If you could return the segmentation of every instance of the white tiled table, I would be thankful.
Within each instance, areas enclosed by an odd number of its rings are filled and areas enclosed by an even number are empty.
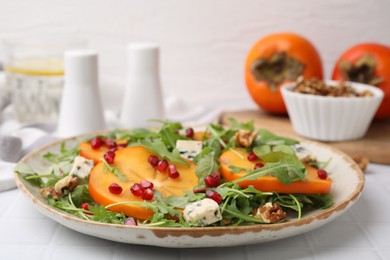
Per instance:
[[[390,166],[370,164],[366,173],[366,185],[361,197],[351,209],[334,221],[316,230],[297,236],[277,241],[260,244],[228,248],[172,249],[136,245],[122,244],[84,235],[60,225],[37,212],[30,204],[21,192],[14,190],[0,193],[0,259],[54,259],[58,260],[81,259],[107,260],[114,259],[138,260],[147,259],[215,259],[233,260],[250,259],[363,259],[390,259]]]

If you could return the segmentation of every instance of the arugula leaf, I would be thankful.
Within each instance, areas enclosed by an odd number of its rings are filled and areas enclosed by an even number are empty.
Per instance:
[[[237,183],[246,180],[254,180],[263,176],[267,175],[274,176],[283,183],[288,185],[294,181],[301,180],[305,180],[305,174],[300,167],[293,163],[279,162],[273,163],[268,163],[263,167],[259,169],[251,171],[246,175],[233,181],[233,183]]]
[[[239,198],[233,199],[228,204],[224,205],[224,207],[221,213],[225,219],[230,219],[234,224],[238,225],[245,221],[255,223],[265,223],[261,219],[253,217],[254,216],[249,215],[252,209],[249,205],[249,203],[248,199],[241,197],[237,197]]]
[[[196,193],[196,194],[191,191],[185,191],[186,195],[184,196],[170,196],[165,199],[166,203],[176,208],[179,208],[184,209],[186,205],[192,202],[201,200],[202,199],[206,196],[205,195],[204,193]]]
[[[181,139],[185,139],[184,137],[178,134],[179,130],[182,129],[182,125],[180,123],[174,122],[163,121],[163,125],[160,130],[159,132],[162,142],[163,142],[169,151],[173,150],[176,146],[176,142]]]
[[[170,153],[164,144],[161,140],[157,139],[153,141],[149,139],[144,139],[146,140],[139,140],[139,144],[143,146],[154,153],[159,155],[161,157],[166,159],[171,162],[174,162],[182,164],[188,167],[190,164],[182,158],[181,157],[179,152],[175,149],[171,152]]]
[[[197,176],[200,183],[202,183],[204,178],[208,175],[209,175],[219,170],[219,166],[218,162],[215,158],[215,154],[214,151],[209,148],[202,149],[205,151],[205,154],[198,160],[195,171],[196,175]]]
[[[240,122],[234,118],[228,118],[231,124],[231,128],[235,130],[240,130],[238,129],[246,130],[252,132],[254,131],[254,120],[253,120],[243,123]]]
[[[138,144],[138,140],[142,139],[155,138],[159,138],[160,134],[154,131],[153,131],[146,129],[140,128],[136,128],[138,129],[134,129],[127,131],[121,131],[117,130],[115,133],[115,139],[123,140],[127,140],[128,146]]]
[[[79,150],[77,146],[68,150],[66,147],[65,141],[61,143],[60,152],[58,153],[53,153],[49,152],[43,155],[43,159],[44,158],[50,162],[55,163],[57,163],[67,161],[73,161],[74,157],[78,155],[79,154]]]
[[[106,223],[121,224],[123,224],[125,220],[126,216],[122,213],[117,213],[107,210],[104,206],[100,205],[92,205],[90,204],[88,208],[89,210],[93,215],[91,218],[95,221]]]
[[[293,139],[288,138],[279,136],[274,134],[271,132],[265,129],[260,129],[258,132],[259,136],[257,140],[260,144],[275,145],[283,144],[288,145],[292,145],[298,143],[300,143],[299,142]]]
[[[44,187],[44,183],[42,179],[44,177],[43,176],[36,173],[35,172],[28,164],[22,163],[24,164],[20,163],[15,166],[14,171],[18,173],[21,177],[25,179],[34,186],[43,187]]]
[[[104,164],[104,170],[103,168],[104,173],[109,172],[113,174],[118,177],[121,181],[126,182],[127,182],[127,178],[126,177],[119,168],[118,168],[107,163],[107,162],[103,157],[100,161]]]
[[[93,202],[89,192],[88,185],[78,185],[71,193],[71,197],[73,202],[76,207],[80,207],[82,203],[87,202]]]

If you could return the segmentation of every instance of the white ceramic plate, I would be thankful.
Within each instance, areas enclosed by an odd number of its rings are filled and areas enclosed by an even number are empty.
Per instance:
[[[301,143],[315,153],[319,160],[324,161],[331,159],[327,169],[331,174],[333,181],[331,192],[334,198],[334,206],[325,210],[316,210],[304,215],[301,219],[277,224],[231,227],[174,228],[136,227],[87,221],[49,206],[39,194],[38,188],[33,186],[16,174],[16,181],[19,188],[38,211],[59,223],[69,228],[82,233],[101,238],[126,243],[178,248],[203,247],[217,247],[243,245],[266,242],[280,239],[303,233],[317,228],[333,220],[344,212],[360,197],[364,184],[364,178],[363,174],[356,164],[346,155],[336,149],[318,143],[305,141]],[[44,147],[24,157],[20,162],[29,164],[36,170],[42,167],[47,167],[47,163],[41,159],[42,155],[49,151],[58,151],[63,140],[71,145],[76,143],[76,138],[64,139]]]

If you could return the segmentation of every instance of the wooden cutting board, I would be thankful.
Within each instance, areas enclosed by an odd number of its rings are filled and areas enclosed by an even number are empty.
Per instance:
[[[386,120],[382,121],[374,121],[370,127],[366,135],[362,139],[350,141],[336,142],[326,142],[326,144],[333,146],[351,156],[365,156],[372,162],[377,163],[390,164],[390,120]],[[275,133],[289,137],[296,138],[298,136],[293,129],[289,119],[287,116],[277,116],[268,114],[260,110],[249,110],[245,111],[226,112],[221,115],[220,122],[223,124],[230,125],[228,118],[232,117],[244,122],[250,120],[254,120],[256,128],[265,128]],[[298,137],[304,139],[306,138]]]

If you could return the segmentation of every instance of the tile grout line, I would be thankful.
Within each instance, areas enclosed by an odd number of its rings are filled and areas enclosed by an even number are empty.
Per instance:
[[[58,235],[59,231],[62,227],[61,225],[56,222],[55,222],[57,226],[52,236],[48,245],[47,244],[47,249],[45,253],[45,255],[43,259],[52,259],[50,258],[52,251],[52,249],[56,247],[54,247],[54,242],[53,242]]]
[[[387,259],[383,254],[382,250],[376,245],[375,240],[376,239],[372,238],[368,231],[365,228],[363,224],[355,214],[354,212],[349,209],[352,217],[353,217],[354,221],[358,227],[359,227],[361,231],[366,237],[371,244],[373,249],[377,252],[380,257],[385,260],[386,259]]]
[[[314,240],[312,236],[313,236],[311,231],[307,232],[303,234],[305,240],[312,255],[312,259],[319,259],[316,256],[316,247],[314,243],[313,242]]]

